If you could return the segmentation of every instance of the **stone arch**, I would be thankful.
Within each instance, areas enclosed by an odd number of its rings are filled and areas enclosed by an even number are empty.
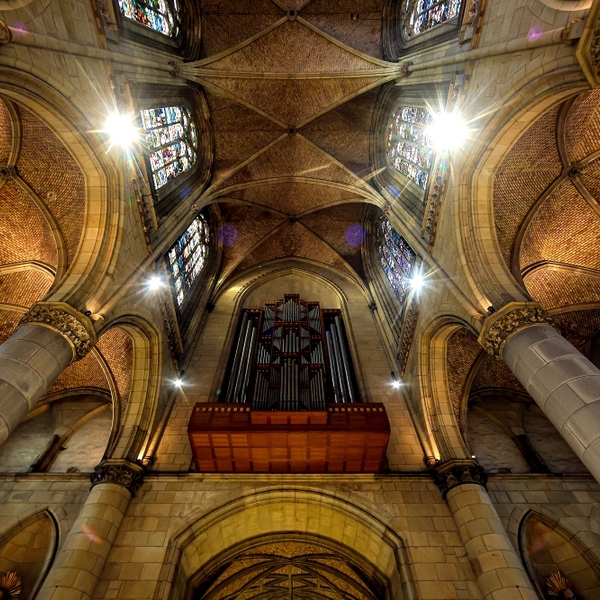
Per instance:
[[[97,124],[90,124],[72,102],[57,90],[60,86],[53,87],[24,71],[7,68],[0,76],[0,92],[10,100],[23,106],[43,122],[65,147],[83,173],[85,189],[83,228],[74,257],[65,276],[52,287],[46,299],[54,301],[65,301],[77,308],[85,308],[95,312],[100,306],[99,298],[93,298],[102,293],[100,287],[110,280],[106,275],[114,270],[122,233],[119,224],[123,217],[124,205],[119,200],[118,188],[120,184],[118,170],[103,150],[99,135],[86,133],[97,128]]]
[[[530,577],[540,594],[544,597],[546,590],[547,578],[557,571],[562,573],[574,587],[579,598],[590,600],[597,598],[600,590],[600,564],[596,555],[580,538],[578,534],[572,532],[565,526],[541,511],[530,509],[524,515],[520,521],[518,532],[518,547]]]
[[[0,572],[5,573],[14,570],[22,579],[22,589],[20,597],[24,600],[30,600],[35,597],[52,564],[58,548],[59,536],[59,529],[57,519],[49,509],[42,509],[21,520],[0,537]]]
[[[406,600],[415,598],[412,582],[413,578],[406,558],[403,540],[382,518],[374,507],[364,507],[349,498],[342,498],[321,492],[301,489],[276,489],[237,498],[208,512],[193,515],[171,538],[162,568],[161,583],[156,590],[153,600],[177,600],[191,597],[192,586],[236,550],[261,538],[287,536],[298,536],[304,539],[312,539],[343,551],[363,564],[370,572],[378,574],[387,584],[389,597]]]
[[[495,174],[510,150],[534,120],[567,98],[589,88],[581,79],[580,73],[568,70],[560,75],[552,75],[538,78],[531,84],[526,81],[517,82],[513,88],[520,91],[500,100],[504,108],[496,113],[490,122],[485,124],[485,131],[477,146],[466,161],[461,175],[448,191],[448,196],[455,195],[457,201],[453,203],[454,217],[457,227],[459,258],[468,283],[483,314],[490,305],[500,307],[512,300],[528,300],[527,292],[514,278],[504,260],[497,240],[493,209],[493,194]],[[487,239],[481,234],[485,232],[493,232],[491,239]],[[458,219],[459,213],[468,217]]]

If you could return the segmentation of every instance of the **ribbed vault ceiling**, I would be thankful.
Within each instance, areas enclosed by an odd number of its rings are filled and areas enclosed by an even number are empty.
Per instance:
[[[322,263],[358,280],[364,277],[360,258],[361,222],[364,203],[384,204],[377,191],[368,183],[371,122],[380,86],[398,75],[398,65],[381,60],[381,32],[383,1],[363,0],[315,1],[256,0],[250,3],[233,0],[205,0],[200,3],[203,25],[203,59],[185,66],[185,76],[203,85],[212,115],[216,147],[214,178],[204,196],[218,206],[223,223],[219,235],[225,249],[221,281],[263,263],[291,257]]]

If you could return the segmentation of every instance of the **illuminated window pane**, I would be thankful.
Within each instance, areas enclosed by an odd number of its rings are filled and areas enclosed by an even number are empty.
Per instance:
[[[160,33],[171,37],[176,36],[178,32],[179,12],[178,2],[174,1],[171,6],[166,0],[119,0],[119,6],[122,14],[126,17]]]
[[[389,164],[398,171],[411,179],[424,190],[429,179],[429,173],[433,160],[433,150],[425,129],[432,123],[432,114],[428,109],[417,107],[404,106],[395,110],[392,115],[388,131],[387,154]]]
[[[389,281],[396,296],[400,302],[404,302],[410,286],[410,278],[416,256],[414,252],[407,243],[393,228],[387,218],[383,217],[379,221],[377,229],[377,242],[381,265]]]
[[[186,294],[204,267],[208,253],[209,233],[208,225],[203,216],[198,215],[169,251],[167,256],[169,265],[174,281],[177,304],[181,306]]]
[[[141,111],[142,124],[145,131],[145,140],[149,151],[149,159],[155,189],[158,189],[182,173],[190,169],[196,161],[197,155],[197,135],[196,126],[186,106],[170,106]]]
[[[405,20],[404,29],[405,36],[410,38],[458,16],[460,11],[462,0],[406,0],[404,7]]]

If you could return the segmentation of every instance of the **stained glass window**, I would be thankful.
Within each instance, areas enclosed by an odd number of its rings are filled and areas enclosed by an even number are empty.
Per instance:
[[[205,218],[199,214],[168,252],[168,262],[174,281],[177,304],[181,306],[186,294],[191,287],[194,281],[204,267],[208,253],[209,233],[209,228]]]
[[[383,217],[379,220],[377,231],[377,242],[380,260],[383,269],[389,281],[396,296],[400,302],[404,302],[410,286],[410,278],[414,266],[416,255],[404,238],[396,232],[387,218]]]
[[[171,0],[171,4],[166,0],[119,0],[119,6],[122,14],[126,17],[160,33],[170,37],[176,36],[178,32],[179,12],[178,0]]]
[[[152,172],[154,186],[157,190],[182,173],[190,169],[196,161],[197,155],[197,129],[189,111],[185,106],[170,106],[161,108],[156,108],[140,111],[145,135],[145,140],[149,151],[149,159]]]
[[[405,16],[404,31],[405,36],[410,38],[458,16],[461,8],[462,0],[405,0],[404,12]]]
[[[389,162],[396,170],[410,178],[424,190],[427,184],[430,170],[433,160],[433,151],[431,143],[426,132],[427,127],[432,123],[433,116],[429,109],[409,106],[402,106],[393,111],[388,132],[387,153]]]

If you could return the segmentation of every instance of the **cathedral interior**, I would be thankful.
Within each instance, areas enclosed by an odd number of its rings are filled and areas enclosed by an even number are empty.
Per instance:
[[[600,600],[600,0],[0,0],[0,598],[27,600],[468,600]]]

